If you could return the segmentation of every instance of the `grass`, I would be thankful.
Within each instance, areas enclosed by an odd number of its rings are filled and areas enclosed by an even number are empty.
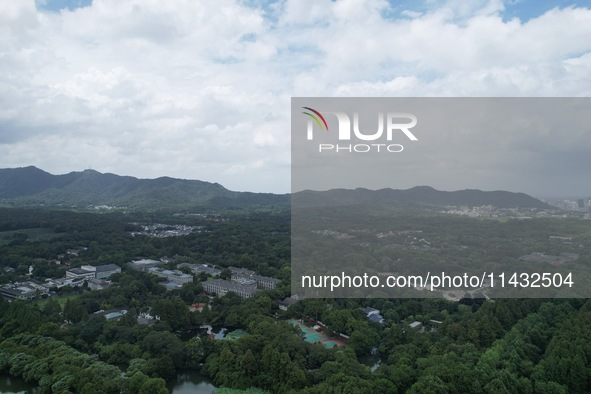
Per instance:
[[[68,295],[56,297],[50,297],[58,301],[62,308],[62,310],[64,306],[68,299],[71,300],[77,299],[81,295],[75,294],[71,295]],[[41,308],[43,308],[50,298],[49,297],[38,301],[37,305]]]

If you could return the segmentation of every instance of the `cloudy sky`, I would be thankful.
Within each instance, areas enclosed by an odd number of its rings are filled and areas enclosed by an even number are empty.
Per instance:
[[[528,0],[425,0],[421,1],[349,0],[277,0],[0,0],[0,168],[34,165],[55,174],[87,169],[148,178],[167,176],[218,182],[233,190],[284,192],[290,191],[290,97],[296,96],[356,97],[360,96],[465,97],[483,96],[558,97],[586,97],[591,95],[591,0],[568,1]],[[582,134],[572,165],[590,171],[591,161],[584,152],[591,142]],[[475,187],[458,178],[450,189]],[[591,186],[583,186],[571,192],[590,194]],[[539,194],[554,194],[550,183],[547,190],[531,190]]]

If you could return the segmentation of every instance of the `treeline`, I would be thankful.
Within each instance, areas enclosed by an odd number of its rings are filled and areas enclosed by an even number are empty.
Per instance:
[[[18,376],[29,382],[34,381],[39,385],[35,392],[60,394],[73,393],[87,394],[106,393],[164,393],[168,392],[163,379],[159,378],[151,378],[139,371],[133,370],[122,376],[120,370],[116,367],[97,360],[92,356],[77,351],[63,342],[45,336],[26,334],[21,334],[1,342],[0,347],[0,372],[8,371],[12,376]]]
[[[202,313],[191,313],[179,295],[148,298],[148,304],[162,319],[152,327],[138,324],[133,308],[117,322],[87,312],[90,296],[100,292],[86,294],[68,303],[63,309],[51,301],[40,309],[33,303],[0,301],[0,370],[36,382],[45,389],[93,392],[102,378],[111,380],[102,390],[129,390],[146,385],[161,386],[159,378],[168,379],[183,369],[201,370],[218,385],[242,389],[257,387],[276,393],[440,392],[447,393],[583,393],[591,389],[591,300],[505,300],[452,303],[441,300],[309,300],[295,304],[284,314],[276,309],[270,293],[261,293],[246,301],[230,295],[218,299]],[[330,327],[337,327],[350,334],[349,344],[343,349],[325,349],[322,345],[304,343],[300,331],[284,321],[288,317],[305,318],[316,315]],[[205,322],[245,329],[248,335],[236,340],[215,341],[204,335],[199,326]],[[379,308],[390,317],[384,326],[368,322],[360,309],[367,304]],[[382,364],[373,372],[358,360],[374,348],[380,349]],[[407,322],[416,319],[427,327],[431,316],[443,322],[422,332],[411,329]],[[106,364],[128,365],[124,377],[113,378],[119,369]],[[64,326],[55,321],[72,318],[79,312],[79,321]]]

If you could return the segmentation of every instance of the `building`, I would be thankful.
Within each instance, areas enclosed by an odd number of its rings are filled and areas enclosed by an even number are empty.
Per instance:
[[[114,264],[109,264],[105,265],[96,266],[88,265],[84,265],[79,268],[73,268],[66,270],[66,279],[102,279],[110,277],[112,274],[121,272],[121,268]]]
[[[81,277],[83,278],[62,278],[50,279],[46,279],[46,286],[50,288],[54,288],[54,287],[59,289],[65,286],[75,287],[79,287],[83,285],[87,278]]]
[[[1,295],[8,299],[31,299],[35,297],[35,290],[29,288],[19,287],[2,287],[0,290]]]
[[[289,307],[290,306],[296,303],[297,303],[298,299],[290,297],[288,297],[284,299],[277,302],[278,305],[280,310],[287,311]]]
[[[170,285],[165,285],[167,288],[172,289],[175,287],[181,287],[183,284],[192,282],[193,280],[192,275],[185,274],[178,270],[167,270],[156,267],[148,268],[148,272],[168,280],[168,283],[172,282],[176,286]]]
[[[110,286],[112,283],[103,279],[93,278],[95,279],[92,279],[88,280],[88,285],[89,289],[94,291],[101,290],[102,290]]]
[[[83,268],[84,267],[88,267],[87,265],[80,268],[75,268],[67,269],[65,278],[68,279],[90,279],[95,278],[95,274],[96,274],[94,270],[90,270]]]
[[[256,282],[258,287],[261,288],[272,290],[276,288],[276,286],[280,281],[281,280],[275,278],[263,276],[255,275],[251,276]]]
[[[365,316],[371,321],[380,324],[384,324],[385,320],[380,313],[380,311],[376,309],[369,307],[363,308],[363,312],[367,315]]]
[[[202,283],[203,289],[208,293],[214,293],[219,296],[223,296],[229,292],[232,292],[238,295],[242,298],[249,298],[253,296],[257,290],[256,285],[246,285],[239,283],[235,281],[229,281],[221,279],[212,279]]]
[[[39,284],[32,281],[28,281],[24,282],[18,282],[13,284],[5,285],[0,288],[0,294],[8,299],[34,299],[38,295],[46,295],[50,292],[47,287]]]
[[[122,310],[118,311],[114,311],[104,314],[104,317],[108,320],[119,320],[129,311],[125,310]]]
[[[198,275],[202,273],[215,277],[219,276],[221,274],[221,270],[216,268],[211,267],[206,264],[197,264],[183,263],[178,265],[180,266],[178,267],[186,267],[190,269],[195,275]]]
[[[121,268],[118,266],[114,264],[107,264],[105,265],[95,266],[95,270],[96,274],[95,278],[100,279],[108,278],[112,275],[117,273],[121,273]]]
[[[256,283],[258,288],[269,289],[275,289],[277,284],[277,283],[281,281],[275,278],[257,275],[255,272],[247,269],[234,267],[229,267],[232,274],[231,279],[236,282],[242,283],[246,280],[254,280]]]
[[[132,268],[137,269],[143,271],[147,271],[151,268],[155,267],[163,263],[160,261],[148,259],[141,259],[139,260],[135,260],[128,263],[128,265]]]
[[[244,279],[248,279],[252,278],[252,276],[256,274],[255,272],[244,268],[230,267],[229,268],[232,274],[231,279],[234,280]]]

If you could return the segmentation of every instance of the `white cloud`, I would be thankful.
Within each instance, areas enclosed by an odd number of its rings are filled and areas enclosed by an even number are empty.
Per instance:
[[[591,10],[584,8],[555,8],[527,22],[502,19],[502,1],[447,1],[426,12],[405,12],[400,19],[384,16],[390,4],[381,0],[351,0],[331,1],[286,0],[267,10],[248,7],[238,0],[128,0],[96,0],[88,7],[51,13],[36,11],[34,0],[0,0],[0,167],[34,164],[52,172],[66,172],[91,166],[97,170],[146,177],[167,175],[216,181],[231,189],[283,192],[289,191],[289,96],[490,96],[583,96],[591,94]]]

